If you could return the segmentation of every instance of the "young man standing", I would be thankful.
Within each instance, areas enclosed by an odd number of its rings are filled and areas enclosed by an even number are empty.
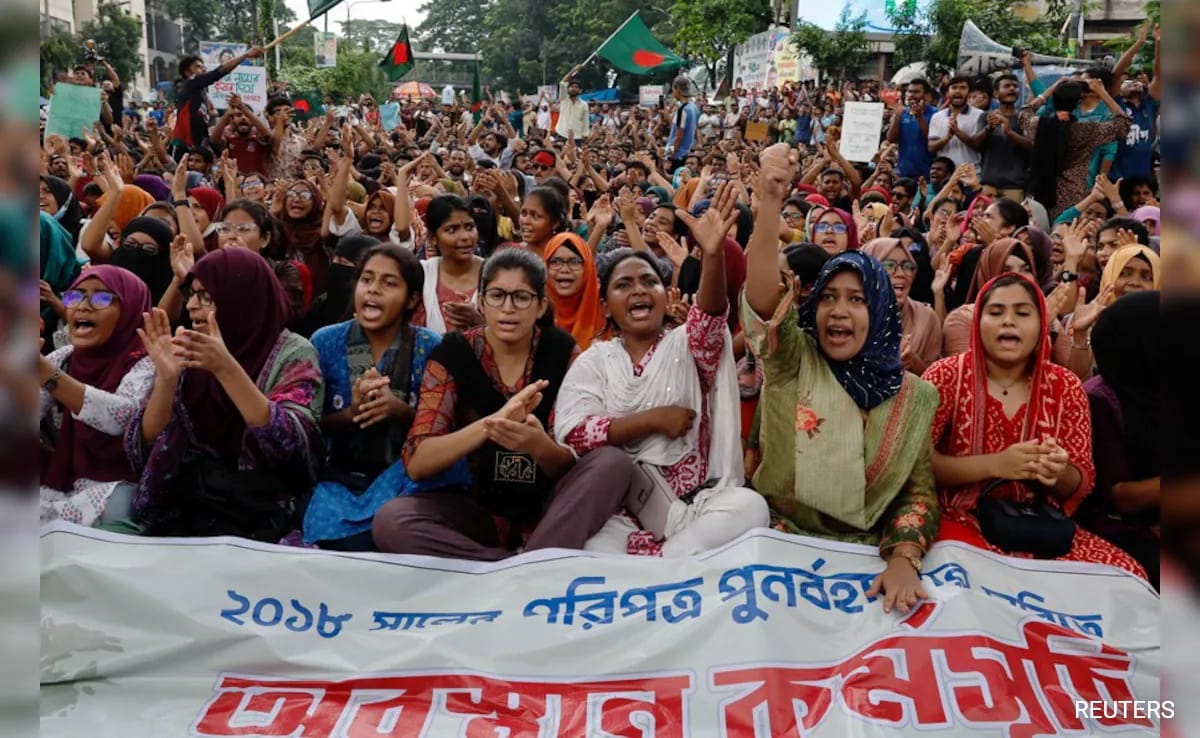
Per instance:
[[[555,133],[563,139],[569,139],[572,131],[577,139],[581,140],[588,135],[590,128],[588,103],[578,98],[581,93],[581,85],[574,78],[583,65],[575,65],[560,82],[559,91],[559,115]]]
[[[985,113],[968,105],[969,82],[965,77],[957,76],[949,81],[947,96],[949,107],[936,113],[930,120],[928,126],[928,149],[931,154],[944,155],[953,161],[956,167],[966,163],[979,165],[982,159],[980,152],[987,133]]]
[[[172,137],[173,156],[178,160],[185,150],[208,143],[209,102],[207,95],[207,88],[234,70],[246,59],[262,57],[265,53],[263,47],[254,47],[243,54],[223,63],[215,70],[207,71],[201,57],[194,55],[185,56],[179,63],[180,78],[176,85],[176,95],[177,119]]]
[[[896,171],[901,178],[918,179],[928,172],[932,158],[928,145],[930,120],[937,112],[937,108],[925,102],[930,86],[924,78],[918,78],[909,82],[904,92],[903,102],[897,99],[887,134],[887,142],[898,145],[898,163]]]
[[[1021,203],[1024,199],[1025,181],[1028,167],[1027,152],[1032,148],[1033,140],[1021,134],[1016,103],[1020,90],[1020,82],[1014,74],[1009,73],[1001,76],[996,81],[995,92],[999,107],[987,115],[987,134],[983,146],[983,162],[980,180],[986,194],[994,197],[998,195]]]
[[[672,82],[672,94],[676,102],[677,107],[668,137],[668,145],[671,151],[670,174],[682,166],[695,142],[696,130],[699,119],[699,110],[691,100],[691,81],[684,75],[680,75]]]

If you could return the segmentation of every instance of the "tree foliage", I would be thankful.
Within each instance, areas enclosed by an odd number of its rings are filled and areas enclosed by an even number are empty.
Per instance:
[[[889,17],[895,29],[896,67],[924,60],[935,73],[953,70],[957,63],[959,40],[966,21],[971,19],[987,36],[1004,45],[1026,48],[1042,54],[1065,55],[1065,48],[1057,35],[1071,10],[1066,0],[1049,0],[1045,5],[1044,12],[1030,21],[1015,13],[1010,0],[932,0],[924,10],[899,3],[889,11]]]
[[[43,94],[47,93],[59,75],[70,70],[72,66],[81,61],[80,39],[70,33],[59,28],[54,28],[45,36],[41,39],[40,54],[40,88]]]
[[[273,21],[278,20],[281,28],[297,20],[295,13],[282,0],[275,0],[268,5],[267,0],[161,0],[163,9],[172,17],[182,21],[184,28],[183,44],[186,52],[193,53],[197,51],[201,41],[222,41],[246,43],[264,43],[274,37]]]
[[[828,32],[811,23],[801,22],[791,36],[791,43],[800,51],[811,57],[816,68],[827,74],[831,74],[840,79],[857,77],[857,70],[869,57],[870,50],[866,33],[867,19],[865,12],[852,17],[850,5],[845,4],[833,31]]]
[[[416,27],[413,42],[419,50],[452,53],[473,53],[478,51],[483,36],[490,3],[486,0],[425,0],[418,10],[425,15],[422,23]]]
[[[339,47],[336,67],[316,69],[311,39],[307,49],[300,47],[290,50],[278,77],[295,91],[330,93],[341,99],[347,97],[358,98],[363,92],[369,92],[378,99],[388,99],[392,86],[378,67],[381,56],[379,52],[367,52],[347,47]]]
[[[767,28],[772,18],[772,5],[770,0],[677,0],[671,7],[671,18],[677,30],[675,39],[679,48],[674,49],[677,53],[704,63],[708,67],[711,80],[720,78],[719,69],[735,46],[745,41],[752,35]]]
[[[143,24],[139,19],[126,13],[119,4],[105,3],[97,6],[95,18],[81,26],[78,37],[76,49],[81,49],[84,40],[89,39],[95,40],[98,52],[109,62],[123,81],[131,82],[143,68],[142,58],[139,52],[139,45],[143,36]]]
[[[1132,68],[1144,70],[1151,74],[1155,55],[1155,41],[1152,33],[1148,33],[1147,41],[1134,58]],[[1133,43],[1137,35],[1135,34],[1112,39],[1105,44],[1115,55],[1119,55],[1126,51]],[[1161,25],[1161,0],[1148,0],[1144,6],[1147,18],[1147,22],[1156,25]]]
[[[402,24],[378,20],[353,19],[348,22],[343,21],[338,23],[341,28],[339,43],[339,52],[345,47],[360,51],[374,51],[385,52],[389,50],[401,32]]]

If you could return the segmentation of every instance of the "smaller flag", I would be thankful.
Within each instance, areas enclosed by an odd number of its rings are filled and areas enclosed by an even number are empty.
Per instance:
[[[636,12],[598,49],[597,53],[619,69],[636,74],[647,74],[654,71],[675,69],[686,65],[686,61],[668,49],[656,39]]]
[[[324,115],[322,97],[319,93],[313,92],[306,92],[294,95],[292,100],[293,114],[293,118],[298,121],[304,121]]]
[[[389,81],[395,82],[409,72],[414,66],[412,47],[409,38],[407,26],[403,25],[397,40],[381,60],[378,66],[385,70]]]
[[[339,4],[342,0],[308,0],[309,18],[314,19],[326,13],[335,6]]]
[[[474,63],[472,88],[471,109],[473,117],[473,123],[478,124],[482,114],[483,99],[481,90],[478,61]]]

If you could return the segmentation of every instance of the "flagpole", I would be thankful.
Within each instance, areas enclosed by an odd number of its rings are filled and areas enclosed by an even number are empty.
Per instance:
[[[636,10],[616,29],[610,35],[585,61],[580,64],[581,67],[585,66],[596,57],[601,49],[610,41],[630,22],[637,16],[640,10]]]

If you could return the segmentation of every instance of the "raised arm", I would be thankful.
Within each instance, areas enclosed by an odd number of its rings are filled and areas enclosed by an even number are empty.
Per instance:
[[[675,214],[688,228],[702,252],[702,265],[699,288],[696,294],[696,305],[710,315],[725,315],[729,307],[727,294],[724,240],[728,231],[737,221],[735,182],[726,180],[718,189],[708,210],[698,219],[685,210],[676,208]]]
[[[750,306],[761,319],[770,319],[780,302],[779,273],[778,223],[797,168],[797,152],[783,142],[768,148],[760,154],[760,187],[758,208],[754,220],[754,226],[747,249],[745,295]]]
[[[353,163],[353,136],[350,125],[346,123],[342,131],[342,156],[338,164],[333,183],[329,193],[328,204],[328,211],[339,226],[345,222],[347,211],[348,184]]]

